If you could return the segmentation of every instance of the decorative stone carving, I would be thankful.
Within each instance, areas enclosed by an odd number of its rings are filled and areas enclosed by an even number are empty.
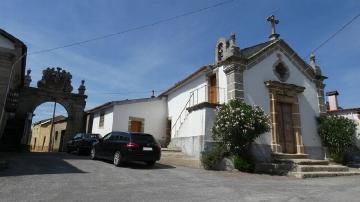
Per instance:
[[[85,82],[85,80],[81,80],[81,83],[78,89],[78,94],[82,95],[86,94],[85,93],[86,88],[84,84]]]
[[[285,82],[287,81],[290,75],[289,69],[282,60],[280,54],[277,54],[278,60],[273,66],[273,71],[274,73],[280,81]]]
[[[267,21],[271,23],[272,31],[270,36],[269,37],[270,40],[274,40],[278,38],[280,36],[277,32],[276,34],[276,26],[279,22],[279,20],[276,20],[274,15],[272,15],[268,17],[267,20]]]
[[[39,89],[45,89],[55,91],[66,92],[70,92],[74,89],[73,88],[71,84],[72,75],[68,72],[59,67],[55,68],[48,68],[44,70],[43,69],[43,74],[42,79],[38,81],[37,85]]]

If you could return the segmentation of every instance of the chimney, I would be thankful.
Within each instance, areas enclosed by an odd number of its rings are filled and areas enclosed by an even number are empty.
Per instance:
[[[327,92],[326,95],[328,98],[329,107],[329,111],[337,110],[339,107],[338,108],[338,103],[337,96],[340,94],[336,91],[329,91],[331,92]]]

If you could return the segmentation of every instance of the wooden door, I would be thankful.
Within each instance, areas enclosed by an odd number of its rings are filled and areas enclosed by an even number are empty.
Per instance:
[[[142,123],[143,122],[139,121],[132,120],[131,123],[130,132],[141,132]]]
[[[279,143],[281,146],[283,154],[284,153],[296,153],[295,137],[294,135],[292,119],[292,105],[287,103],[282,103],[278,102],[276,107],[277,117],[277,127],[279,138]]]
[[[217,82],[216,75],[212,75],[211,77],[210,75],[209,82],[209,91],[210,91],[209,93],[210,103],[216,103],[218,102],[217,95]]]

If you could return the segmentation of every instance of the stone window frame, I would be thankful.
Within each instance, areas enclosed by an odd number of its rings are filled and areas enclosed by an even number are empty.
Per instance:
[[[137,117],[129,116],[128,127],[128,131],[132,130],[131,129],[131,121],[137,121],[141,122],[141,128],[140,132],[144,132],[145,120],[145,118],[141,118]]]
[[[272,67],[274,75],[282,82],[286,82],[288,80],[290,76],[290,72],[289,68],[286,64],[282,59],[281,57],[282,57],[280,53],[277,54],[278,59],[273,65]],[[281,65],[286,69],[285,75],[280,75],[277,69],[277,68],[280,64]]]
[[[304,154],[304,146],[302,137],[301,124],[301,119],[299,103],[298,95],[304,91],[306,87],[298,86],[293,84],[283,83],[277,81],[273,81],[265,81],[265,84],[269,90],[270,104],[271,130],[272,136],[271,148],[273,152],[278,153],[282,153],[282,149],[280,143],[280,135],[278,130],[277,132],[277,122],[276,124],[277,117],[276,106],[277,102],[288,103],[292,105],[292,110],[293,134],[295,138],[296,150],[296,154]]]

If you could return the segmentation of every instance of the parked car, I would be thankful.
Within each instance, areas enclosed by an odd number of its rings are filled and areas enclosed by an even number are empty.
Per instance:
[[[72,153],[70,152],[76,151],[77,154],[85,153],[89,153],[91,149],[94,142],[97,142],[100,136],[99,134],[83,133],[79,133],[75,135],[73,139],[67,142],[67,152]]]
[[[91,155],[90,153],[92,159],[103,159],[112,160],[115,166],[119,166],[125,162],[130,161],[141,161],[145,162],[149,166],[153,166],[156,161],[160,160],[161,154],[161,146],[155,139],[152,135],[144,133],[122,132],[111,132],[94,144],[91,150]]]

